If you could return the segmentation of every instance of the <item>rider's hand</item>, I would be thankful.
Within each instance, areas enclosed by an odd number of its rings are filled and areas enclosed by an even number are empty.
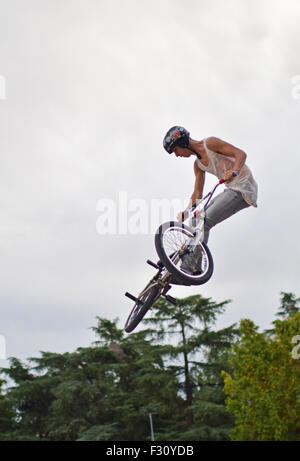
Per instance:
[[[177,220],[180,222],[183,222],[183,213],[185,212],[179,212],[177,216]]]
[[[234,170],[226,170],[224,173],[223,178],[226,182],[230,182],[234,179],[233,172],[234,174]]]

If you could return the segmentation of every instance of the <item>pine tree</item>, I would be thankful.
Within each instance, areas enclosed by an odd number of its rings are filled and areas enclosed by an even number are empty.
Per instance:
[[[300,312],[300,308],[297,306],[300,302],[300,298],[296,298],[296,297],[293,293],[285,292],[280,292],[281,296],[280,301],[280,306],[278,312],[274,315],[281,318],[282,319],[286,319],[291,317],[291,316]],[[265,333],[271,336],[272,337],[275,333],[275,329],[273,328],[265,330]],[[275,325],[276,320],[271,323]]]
[[[154,316],[147,321],[152,327],[127,335],[117,325],[117,320],[98,319],[98,324],[93,329],[96,335],[96,341],[91,347],[79,348],[75,351],[61,354],[41,351],[40,357],[29,358],[25,364],[16,358],[10,358],[10,367],[1,370],[2,374],[8,376],[14,383],[0,399],[0,408],[8,411],[0,427],[0,440],[47,440],[52,441],[99,440],[150,440],[149,414],[152,413],[156,440],[225,440],[231,423],[228,415],[224,416],[223,394],[220,385],[220,369],[227,369],[227,351],[237,333],[233,326],[217,331],[211,329],[218,315],[223,312],[228,301],[219,304],[199,296],[179,300],[177,308],[160,298],[153,311]],[[171,337],[171,344],[165,343]]]
[[[5,434],[9,433],[14,432],[15,427],[14,420],[15,413],[14,412],[10,402],[3,393],[2,390],[2,386],[4,383],[4,381],[0,379],[0,440],[5,440],[5,437],[1,438],[1,434]]]
[[[280,309],[277,313],[276,316],[283,318],[291,317],[292,315],[297,313],[300,312],[300,308],[296,305],[300,303],[300,298],[296,298],[296,296],[292,293],[285,292],[281,292],[281,298],[280,300],[281,304]]]
[[[234,325],[215,332],[211,328],[215,323],[217,316],[225,311],[225,306],[230,302],[215,303],[209,298],[204,298],[198,295],[178,300],[176,307],[160,297],[153,309],[154,315],[145,321],[153,327],[149,332],[152,340],[163,343],[161,347],[169,368],[175,372],[181,384],[181,392],[184,397],[185,411],[185,429],[178,437],[189,440],[227,439],[229,430],[232,425],[232,420],[225,411],[225,396],[222,390],[221,369],[228,369],[226,352],[231,346],[238,333]],[[171,344],[165,344],[168,339]],[[211,417],[214,412],[215,417]]]
[[[169,435],[176,431],[178,426],[177,422],[182,412],[182,399],[178,394],[178,383],[174,371],[166,367],[163,360],[161,347],[148,340],[148,331],[144,330],[125,336],[123,330],[118,330],[105,319],[98,318],[98,325],[94,330],[98,338],[97,344],[105,344],[114,354],[118,361],[114,368],[118,379],[118,390],[115,403],[116,413],[113,420],[118,422],[124,440],[145,440],[150,439],[149,420],[149,413],[154,413],[155,431],[160,434],[160,440],[168,440]]]
[[[40,357],[28,359],[28,366],[15,358],[10,359],[10,367],[1,370],[15,382],[4,397],[2,402],[15,408],[14,419],[15,427],[8,431],[5,427],[0,439],[4,440],[41,440],[60,441],[83,440],[150,440],[149,412],[157,412],[155,419],[156,428],[165,438],[177,425],[177,421],[181,412],[181,399],[178,395],[178,383],[172,371],[165,368],[159,348],[147,341],[145,331],[125,337],[122,329],[118,328],[115,321],[98,318],[98,326],[94,328],[97,338],[96,344],[92,347],[78,348],[75,352],[60,354],[48,352],[42,352]]]

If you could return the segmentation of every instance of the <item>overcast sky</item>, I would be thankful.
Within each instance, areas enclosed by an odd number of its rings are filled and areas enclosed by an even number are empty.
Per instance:
[[[174,124],[184,125],[195,139],[217,136],[245,150],[248,164],[258,184],[258,207],[244,210],[212,230],[209,243],[215,264],[214,276],[203,287],[174,287],[169,294],[182,297],[198,293],[217,301],[232,299],[216,327],[227,326],[248,317],[262,328],[269,328],[279,305],[280,291],[290,291],[300,296],[299,229],[299,165],[300,65],[299,0],[76,0],[0,0],[0,189],[1,212],[0,217],[0,334],[6,338],[7,356],[27,357],[39,355],[40,350],[63,352],[90,344],[95,338],[89,327],[96,325],[96,315],[112,319],[118,316],[122,327],[133,304],[123,294],[127,290],[137,295],[154,272],[145,262],[147,258],[156,259],[153,234],[98,235],[96,226],[101,199],[112,199],[118,211],[119,191],[126,191],[129,200],[141,199],[148,208],[154,199],[186,199],[192,194],[194,182],[193,160],[169,156],[162,150],[162,139],[167,129]],[[207,177],[206,190],[215,184],[217,178]]]

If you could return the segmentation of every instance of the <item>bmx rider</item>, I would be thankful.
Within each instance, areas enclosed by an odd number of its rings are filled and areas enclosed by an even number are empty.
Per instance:
[[[176,157],[185,157],[196,156],[194,164],[195,181],[194,190],[192,194],[186,210],[197,204],[197,200],[202,199],[206,173],[214,174],[219,179],[225,179],[225,190],[214,198],[210,203],[206,210],[205,224],[204,229],[204,243],[207,244],[211,228],[243,209],[250,207],[250,206],[257,207],[257,184],[253,177],[252,172],[246,164],[247,155],[244,151],[216,137],[209,137],[199,141],[192,139],[189,132],[183,127],[179,126],[174,126],[168,130],[164,138],[163,143],[164,149],[170,154],[174,153]],[[187,265],[186,270],[193,272],[199,264],[195,260],[192,268],[187,255],[186,262]],[[178,221],[183,222],[185,211],[181,211],[177,217]]]

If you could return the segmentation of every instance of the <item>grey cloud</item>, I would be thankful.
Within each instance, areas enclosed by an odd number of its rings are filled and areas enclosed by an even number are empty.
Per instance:
[[[97,201],[103,197],[117,199],[119,190],[126,190],[131,198],[143,198],[148,204],[152,198],[186,198],[192,193],[194,179],[191,159],[174,159],[162,150],[162,138],[166,130],[175,123],[186,125],[196,139],[214,134],[245,149],[248,154],[248,163],[259,184],[259,208],[243,212],[212,230],[210,246],[215,259],[215,274],[208,284],[200,288],[174,288],[174,293],[184,296],[197,291],[220,300],[232,297],[233,301],[222,321],[225,325],[247,315],[264,327],[272,320],[280,290],[297,292],[299,275],[299,219],[297,215],[299,166],[298,141],[299,101],[292,98],[291,76],[300,74],[298,26],[299,1],[227,1],[173,1],[144,3],[139,1],[89,1],[89,9],[83,1],[60,1],[46,2],[14,0],[2,3],[6,13],[0,17],[1,74],[6,78],[7,100],[0,100],[1,210],[0,224],[1,272],[1,301],[0,334],[9,335],[8,351],[24,357],[37,353],[41,348],[64,351],[90,338],[88,330],[96,315],[125,318],[131,303],[123,296],[126,289],[137,293],[153,272],[145,263],[146,258],[156,258],[152,235],[99,236],[96,231]],[[207,189],[215,183],[214,178],[207,178]],[[33,341],[28,343],[28,330]]]

